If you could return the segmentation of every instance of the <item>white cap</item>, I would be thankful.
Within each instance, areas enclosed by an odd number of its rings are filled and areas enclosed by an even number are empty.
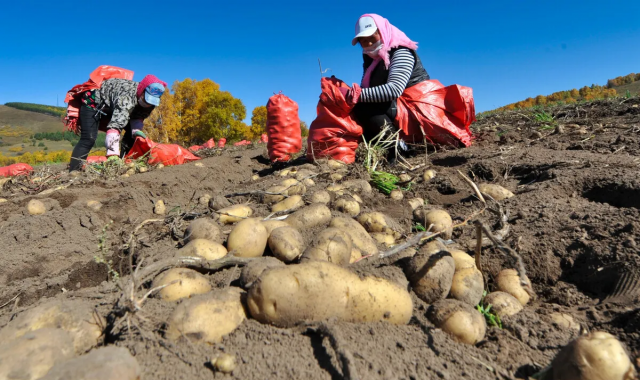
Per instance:
[[[359,37],[367,37],[373,35],[377,31],[377,27],[373,18],[368,16],[364,16],[359,19],[356,25],[355,31],[356,35],[352,41],[352,45],[356,45]]]

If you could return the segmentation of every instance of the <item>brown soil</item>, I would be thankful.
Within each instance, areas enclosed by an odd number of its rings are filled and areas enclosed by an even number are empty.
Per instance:
[[[422,197],[431,205],[444,208],[459,222],[482,207],[457,173],[458,169],[478,182],[498,183],[517,194],[501,203],[509,213],[510,233],[504,241],[520,253],[538,298],[526,306],[523,312],[503,320],[503,328],[489,327],[486,338],[474,347],[457,343],[425,318],[428,306],[414,295],[414,317],[406,327],[379,323],[360,324],[329,322],[345,349],[352,353],[360,379],[487,379],[526,378],[546,366],[562,346],[579,335],[579,331],[552,324],[549,314],[557,311],[569,314],[586,330],[603,330],[614,334],[626,345],[634,363],[640,354],[639,284],[619,296],[610,298],[620,278],[638,278],[640,267],[640,99],[609,100],[552,109],[555,122],[545,124],[536,121],[535,112],[516,111],[486,116],[473,127],[478,139],[469,149],[429,152],[430,166],[439,173],[428,183],[417,182],[404,198]],[[106,265],[96,261],[108,261],[124,280],[129,279],[129,261],[148,263],[174,255],[188,221],[178,217],[167,223],[150,223],[140,230],[134,258],[124,246],[133,230],[145,219],[158,218],[152,211],[155,200],[163,199],[171,213],[189,218],[208,217],[209,209],[196,201],[203,193],[218,196],[242,191],[263,190],[282,180],[265,161],[262,148],[226,150],[222,155],[177,167],[169,167],[112,181],[61,176],[71,186],[43,196],[8,185],[0,196],[9,199],[0,205],[0,245],[3,254],[0,269],[0,306],[18,294],[17,299],[0,308],[0,327],[19,313],[43,302],[46,297],[87,299],[112,325],[120,292]],[[144,333],[126,334],[105,333],[104,344],[127,347],[143,367],[146,379],[278,379],[283,378],[342,379],[341,365],[327,338],[305,328],[281,329],[249,319],[217,346],[197,345],[188,342],[170,343],[162,337],[164,324],[175,305],[151,298],[142,309]],[[364,210],[382,211],[397,220],[408,234],[412,224],[410,207],[376,192],[364,197]],[[406,285],[402,260],[387,259],[357,266],[358,274],[374,274]],[[490,291],[498,271],[515,266],[511,260],[491,247],[483,250],[483,269]],[[239,364],[231,376],[213,372],[209,361],[223,351],[236,355]],[[228,268],[208,275],[214,287],[238,286],[239,268]],[[45,201],[48,210],[44,215],[30,216],[25,206],[33,197]],[[268,216],[270,210],[253,197],[233,197],[232,203],[250,202],[258,216]],[[453,232],[456,243],[474,239],[474,227],[468,225]],[[497,220],[487,211],[477,218],[494,228]],[[104,205],[98,212],[85,207],[88,200],[98,200]],[[316,188],[325,187],[331,182],[326,178],[316,178]],[[425,162],[423,153],[408,159],[415,165]],[[353,167],[347,179],[362,177],[362,171]],[[424,168],[409,173],[420,178]],[[318,231],[304,231],[308,240]],[[262,176],[258,181],[250,179],[256,172]]]

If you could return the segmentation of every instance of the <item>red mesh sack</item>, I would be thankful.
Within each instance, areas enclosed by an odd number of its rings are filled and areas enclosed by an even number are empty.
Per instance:
[[[202,145],[202,148],[206,148],[209,149],[214,148],[216,147],[216,143],[214,139],[212,138],[210,139]]]
[[[166,166],[179,165],[201,159],[184,148],[176,144],[158,144],[147,138],[137,137],[129,153],[124,157],[127,159],[136,159],[142,157],[148,153],[148,165],[156,165],[161,163]]]
[[[102,163],[107,161],[107,157],[105,156],[88,156],[86,160],[87,164],[97,164]]]
[[[199,150],[203,149],[203,147],[199,145],[195,145],[191,146],[187,149],[193,152],[197,152]]]
[[[226,138],[221,138],[218,142],[218,148],[224,148],[226,144]]]
[[[0,177],[7,177],[23,175],[28,175],[34,171],[33,167],[31,165],[24,163],[18,163],[10,165],[4,167],[0,167]]]
[[[471,145],[473,137],[469,127],[475,120],[475,110],[472,89],[468,87],[453,85],[445,87],[438,80],[428,80],[406,89],[397,102],[397,111],[396,122],[401,131],[401,138],[408,142],[421,142],[424,134],[427,140],[433,143],[458,146],[462,145],[467,146]]]
[[[317,108],[317,117],[311,124],[307,144],[307,159],[311,161],[321,158],[331,158],[352,164],[355,160],[355,151],[363,131],[361,126],[349,115],[353,107],[348,103],[338,88],[349,86],[335,77],[321,79],[321,87],[322,91]]]
[[[298,104],[283,94],[277,94],[269,98],[267,105],[267,127],[266,125],[268,139],[267,146],[271,162],[282,161],[287,161],[291,159],[291,154],[299,152],[302,147],[302,142],[300,126],[300,120],[298,114]]]
[[[268,140],[268,136],[265,132],[265,134],[262,134],[261,137],[260,142],[263,143],[268,143],[269,139]]]

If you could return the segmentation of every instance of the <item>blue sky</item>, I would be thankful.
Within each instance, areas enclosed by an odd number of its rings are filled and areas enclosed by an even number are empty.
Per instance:
[[[360,48],[350,46],[356,20],[363,13],[379,13],[420,44],[418,52],[431,77],[445,84],[459,84],[474,88],[477,111],[485,111],[529,97],[592,84],[605,84],[607,79],[640,71],[640,2],[635,0],[615,1],[520,1],[314,1],[160,1],[120,2],[23,1],[4,3],[0,17],[0,103],[16,101],[55,105],[57,97],[61,106],[66,91],[74,85],[85,81],[96,66],[107,64],[133,69],[137,80],[151,72],[169,83],[186,78],[198,79],[210,78],[245,103],[248,119],[254,107],[265,104],[273,93],[281,91],[299,103],[301,119],[310,124],[314,117],[320,90],[318,60],[334,75],[348,82],[359,82],[362,72]]]

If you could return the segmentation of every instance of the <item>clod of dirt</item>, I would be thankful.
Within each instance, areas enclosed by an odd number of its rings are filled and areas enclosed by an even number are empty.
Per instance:
[[[38,200],[34,199],[28,202],[27,209],[30,215],[40,215],[45,213],[46,212],[46,208],[43,202],[42,202]]]
[[[562,328],[566,329],[570,329],[578,331],[581,329],[580,324],[576,322],[572,316],[568,314],[558,312],[554,312],[548,315],[551,320],[551,322]]]
[[[410,206],[412,210],[415,210],[420,207],[424,206],[424,200],[421,198],[412,198],[414,199],[409,199],[407,202]]]
[[[154,213],[158,215],[165,215],[166,211],[166,207],[163,200],[158,200],[155,202],[154,209]]]
[[[98,201],[94,200],[89,200],[86,205],[87,205],[88,208],[96,212],[100,210],[102,206],[102,203]]]
[[[40,380],[138,380],[142,375],[142,371],[136,360],[129,352],[126,348],[110,346],[96,349],[87,354],[56,365]]]
[[[0,347],[0,379],[16,379],[33,380],[42,378],[49,370],[57,364],[70,359],[74,356],[74,351],[73,342],[70,336],[64,331],[60,329],[48,328],[42,328],[35,331],[28,332],[22,336],[9,342],[4,342]]]

